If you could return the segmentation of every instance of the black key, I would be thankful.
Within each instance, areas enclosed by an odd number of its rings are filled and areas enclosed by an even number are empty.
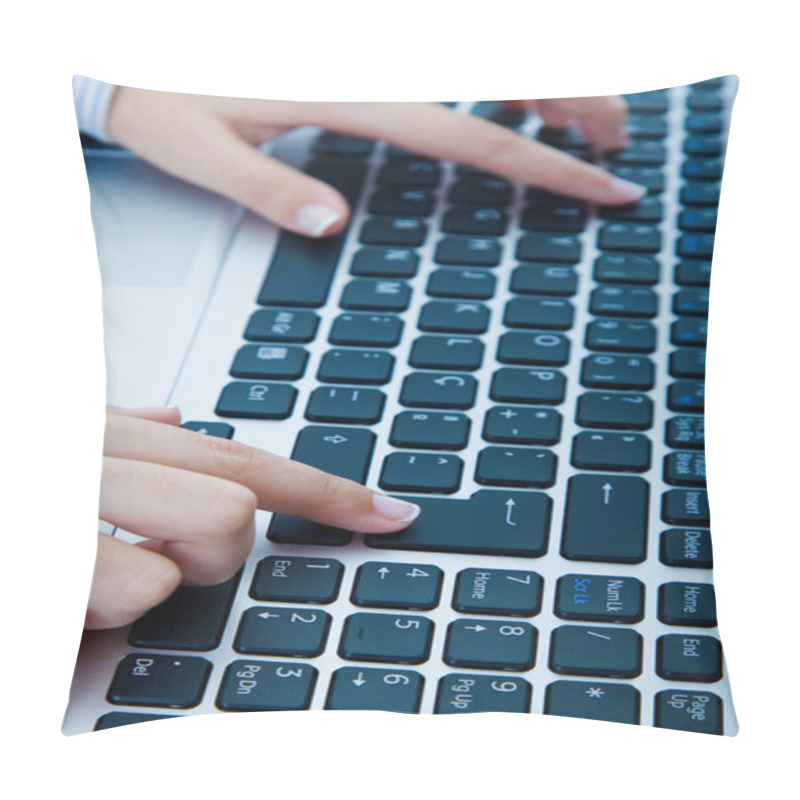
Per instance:
[[[570,344],[567,338],[558,334],[550,333],[531,333],[512,332],[501,335],[498,347],[497,358],[501,363],[546,366],[564,366],[568,363]]]
[[[299,379],[303,375],[308,357],[308,353],[304,348],[288,346],[281,344],[271,344],[267,345],[244,345],[238,350],[229,373],[234,377],[243,378],[289,380]]]
[[[650,195],[659,194],[664,191],[665,185],[663,173],[660,169],[649,167],[615,166],[610,171],[616,176],[622,179],[642,185],[647,188]]]
[[[602,250],[642,252],[658,252],[661,248],[661,237],[657,228],[649,225],[612,222],[601,227],[598,232],[598,247]]]
[[[404,311],[408,306],[411,294],[411,290],[405,282],[396,280],[381,280],[357,279],[352,281],[345,287],[340,304],[342,308],[351,310]]]
[[[492,400],[503,402],[555,405],[562,403],[565,396],[566,379],[563,374],[552,370],[512,368],[500,368],[494,372],[490,390],[490,396]]]
[[[440,227],[444,233],[478,236],[499,236],[505,234],[508,222],[508,218],[505,212],[498,208],[475,206],[461,206],[452,208],[445,213]]]
[[[560,440],[561,416],[557,411],[547,408],[530,408],[497,406],[490,409],[486,414],[482,436],[486,441],[516,444],[537,444],[550,445],[555,444]]]
[[[388,159],[377,175],[377,183],[385,186],[397,186],[417,188],[434,188],[438,185],[441,175],[441,170],[438,164],[432,160],[419,157],[400,157]]]
[[[643,472],[650,469],[651,444],[648,438],[639,434],[583,431],[574,437],[571,458],[572,465],[579,469],[632,472]]]
[[[642,637],[633,630],[608,626],[602,627],[589,627],[570,625],[566,625],[555,628],[551,635],[549,668],[558,674],[573,675],[585,675],[616,678],[634,678],[642,672]]]
[[[119,662],[107,696],[108,702],[121,705],[169,707],[174,708],[192,708],[200,703],[211,669],[211,663],[204,658],[193,656],[160,655],[144,653],[130,653]]]
[[[473,371],[479,369],[482,362],[484,346],[480,339],[468,337],[421,336],[414,341],[409,360],[411,366],[424,369],[461,370]]]
[[[535,297],[515,297],[506,304],[503,322],[507,327],[518,328],[534,328],[550,330],[567,330],[572,327],[574,318],[574,308],[569,301],[561,298]]]
[[[636,578],[599,575],[569,574],[558,579],[554,612],[563,619],[601,622],[634,623],[641,621],[644,615],[644,585]]]
[[[379,385],[387,383],[391,378],[394,365],[394,357],[385,351],[371,350],[356,350],[336,349],[326,352],[322,359],[317,375],[318,380],[325,382],[355,384],[370,384]]]
[[[592,355],[584,358],[581,364],[581,384],[589,388],[612,389],[630,389],[644,391],[654,388],[655,368],[651,360],[642,356]]]
[[[702,379],[705,377],[706,359],[706,353],[705,349],[687,348],[674,351],[670,354],[668,367],[670,376],[678,378]]]
[[[694,381],[682,380],[669,385],[668,390],[668,407],[674,412],[703,413],[704,409],[704,383],[701,381]]]
[[[544,714],[585,719],[632,724],[639,724],[640,710],[640,693],[631,685],[592,682],[592,683],[562,680],[549,684],[546,691],[544,710]]]
[[[676,265],[674,278],[676,283],[682,286],[699,286],[708,287],[710,284],[711,270],[712,265],[710,261],[681,261]]]
[[[684,140],[683,151],[687,156],[695,157],[718,158],[724,154],[724,146],[721,137],[717,136],[689,136]]]
[[[560,553],[563,557],[572,560],[579,560],[624,563],[640,563],[646,557],[649,484],[640,477],[612,475],[575,475],[569,481]]]
[[[682,318],[677,320],[671,325],[670,332],[670,340],[673,345],[680,346],[706,347],[707,341],[708,321],[703,318]]]
[[[335,319],[328,339],[332,344],[354,346],[393,347],[399,343],[402,334],[403,324],[402,320],[392,315],[366,314],[342,314]]]
[[[713,627],[717,626],[715,594],[713,585],[698,583],[672,582],[663,584],[659,587],[658,600],[658,619],[665,624],[692,627]]]
[[[677,315],[700,316],[707,316],[709,308],[709,293],[708,289],[702,288],[687,288],[679,291],[673,295],[672,308],[673,312]]]
[[[226,581],[209,587],[191,586],[181,586],[165,601],[151,609],[134,623],[129,633],[128,642],[134,647],[175,649],[197,651],[208,651],[218,647],[236,591],[241,576],[240,572]]]
[[[542,126],[537,135],[538,140],[551,146],[560,149],[586,148],[587,146],[581,132],[576,126],[571,126],[566,128]]]
[[[394,447],[409,448],[459,450],[466,447],[469,435],[470,421],[464,414],[432,412],[417,412],[405,411],[395,417],[390,436],[390,442]]]
[[[225,423],[197,421],[186,421],[180,427],[202,434],[212,436],[219,438],[232,439],[234,432],[234,427]]]
[[[556,472],[556,457],[548,450],[529,448],[488,447],[480,451],[475,474],[475,481],[483,485],[545,488],[554,485]]]
[[[687,106],[690,111],[697,112],[717,112],[722,110],[724,103],[722,96],[719,92],[711,90],[701,90],[703,89],[690,92],[687,102]]]
[[[543,586],[543,578],[536,573],[528,571],[489,569],[463,569],[458,574],[452,604],[454,609],[462,613],[528,617],[537,615],[541,610]]]
[[[438,493],[448,494],[459,490],[464,461],[456,456],[448,454],[436,454],[402,453],[390,453],[384,460],[379,482],[381,487],[390,491]]]
[[[483,675],[463,674],[450,674],[441,678],[439,682],[434,714],[495,712],[504,712],[525,713],[529,711],[532,692],[532,686],[525,680],[505,675],[496,677]]]
[[[277,711],[304,710],[309,708],[318,674],[315,668],[307,664],[238,660],[227,666],[216,701],[217,707],[225,711]]]
[[[689,232],[695,232],[714,233],[716,229],[717,219],[717,210],[712,208],[697,208],[684,211],[679,214],[678,225],[681,230]]]
[[[688,634],[668,634],[658,638],[656,644],[656,670],[658,675],[667,680],[707,683],[718,682],[722,677],[722,649],[719,641],[711,636]]]
[[[224,387],[214,412],[220,417],[267,419],[284,419],[291,416],[298,390],[287,384],[240,382],[233,382]]]
[[[658,116],[654,116],[643,114],[634,114],[632,113],[627,116],[625,128],[630,137],[634,139],[660,139],[666,137],[667,133],[667,127],[666,120]]]
[[[675,251],[679,257],[691,259],[706,259],[710,260],[712,258],[715,238],[714,234],[706,233],[686,233],[678,238]]]
[[[467,500],[444,498],[405,498],[420,505],[422,510],[418,518],[400,533],[364,537],[368,546],[377,548],[535,557],[541,556],[546,552],[552,505],[550,498],[542,492],[527,492],[480,490]]]
[[[478,334],[485,332],[488,326],[489,318],[489,310],[485,305],[475,302],[462,302],[430,301],[423,306],[420,313],[418,324],[419,330],[435,332],[472,333]]]
[[[442,661],[452,666],[484,669],[518,671],[525,671],[533,667],[535,662],[538,633],[536,628],[528,623],[519,621],[508,622],[492,620],[458,619],[448,626],[447,637]]]
[[[514,270],[511,281],[510,290],[515,293],[563,296],[573,296],[577,290],[577,275],[571,267],[562,265],[543,265],[523,265]]]
[[[314,390],[311,394],[305,415],[310,421],[362,424],[370,424],[378,422],[381,418],[386,397],[380,390],[356,388],[352,389],[321,387]]]
[[[653,285],[659,282],[660,270],[658,262],[651,257],[632,254],[606,253],[598,258],[594,263],[593,278],[599,282]]]
[[[665,441],[667,446],[675,448],[687,448],[701,450],[705,448],[704,427],[704,419],[700,417],[679,416],[668,419],[665,428]]]
[[[362,612],[347,616],[338,651],[340,657],[348,660],[418,664],[428,660],[434,626],[430,619],[416,616],[404,616],[389,614],[379,614]]]
[[[720,181],[723,171],[723,163],[721,159],[690,159],[686,160],[683,164],[681,172],[683,178],[688,181]]]
[[[370,245],[387,245],[403,247],[417,247],[423,244],[428,230],[427,225],[417,217],[398,217],[376,216],[368,219],[361,228],[359,243]]]
[[[613,152],[609,158],[611,164],[618,165],[653,167],[663,166],[666,161],[666,151],[664,145],[658,141],[638,140],[633,140],[627,148]]]
[[[587,215],[583,207],[575,203],[566,202],[559,205],[547,203],[531,205],[523,209],[519,227],[528,231],[544,231],[552,233],[563,233],[570,234],[582,232],[585,227]]]
[[[709,569],[713,568],[713,557],[710,533],[708,530],[683,529],[672,529],[662,532],[660,539],[660,552],[659,557],[662,562],[670,566]]]
[[[600,218],[607,220],[634,223],[657,223],[662,221],[664,213],[663,204],[659,198],[648,195],[635,203],[623,206],[612,206],[600,208]]]
[[[249,595],[258,600],[328,604],[337,599],[344,569],[342,563],[334,559],[312,558],[292,556],[269,556],[258,562]]]
[[[488,177],[468,176],[461,178],[452,185],[447,198],[449,203],[457,205],[472,205],[498,207],[506,207],[512,200],[512,186],[508,181],[492,176]]]
[[[679,195],[680,202],[686,206],[708,206],[715,207],[719,205],[720,195],[720,185],[713,183],[688,183],[681,188]]]
[[[575,422],[584,427],[630,430],[646,430],[652,426],[653,414],[653,404],[649,397],[640,394],[624,393],[609,394],[598,392],[586,392],[579,396]]]
[[[707,495],[705,490],[681,489],[674,489],[664,493],[662,497],[662,508],[661,515],[663,520],[669,524],[704,527],[710,527],[710,516]]]
[[[574,264],[579,262],[581,257],[581,246],[579,240],[572,236],[538,232],[524,234],[518,241],[515,257],[521,261],[550,262],[562,264]]]
[[[450,236],[440,240],[436,247],[434,260],[437,264],[463,266],[484,267],[494,267],[500,263],[502,248],[494,238],[470,238],[463,236]]]
[[[415,276],[419,265],[419,255],[412,250],[399,248],[366,247],[360,250],[355,254],[350,270],[351,274],[359,276],[386,278],[410,278]]]
[[[322,131],[315,140],[311,151],[318,154],[341,155],[364,157],[369,156],[375,144],[371,140],[330,131]]]
[[[587,349],[604,351],[619,352],[648,353],[654,352],[656,344],[656,332],[653,325],[647,322],[640,322],[627,320],[605,319],[591,321],[586,327],[585,344]]]
[[[326,710],[374,710],[404,713],[415,713],[419,711],[424,681],[419,673],[402,670],[395,671],[369,668],[346,667],[336,670],[333,674],[325,705]]]
[[[176,715],[165,715],[121,712],[111,712],[101,716],[97,721],[93,730],[105,730],[123,726],[162,719],[174,718]]]
[[[665,482],[672,485],[704,488],[706,484],[706,465],[704,453],[680,452],[675,452],[667,455],[664,460],[663,478]]]
[[[690,114],[686,120],[685,127],[688,132],[699,134],[717,134],[722,132],[723,127],[721,117],[716,115]]]
[[[276,607],[251,607],[242,616],[233,646],[236,651],[246,654],[284,656],[295,657],[312,657],[323,653],[331,621],[330,615],[317,609]]]
[[[593,289],[590,296],[590,313],[599,316],[612,316],[653,318],[658,314],[658,297],[651,289],[640,287],[633,287],[605,285]]]
[[[315,337],[319,321],[319,317],[314,312],[298,310],[270,309],[258,309],[251,316],[244,334],[244,338],[250,341],[279,342],[311,342]]]
[[[432,213],[434,198],[430,191],[423,189],[414,189],[391,186],[378,187],[371,197],[367,209],[370,214],[392,215],[401,217],[412,216],[418,216],[423,217],[428,216]]]
[[[367,607],[427,610],[433,609],[438,605],[443,575],[442,571],[436,566],[424,564],[369,562],[363,564],[358,568],[351,596],[351,602],[356,605]]]
[[[434,270],[431,274],[427,286],[427,294],[434,297],[445,297],[463,299],[489,299],[494,296],[496,285],[496,277],[490,273],[482,270],[445,268]]]
[[[623,95],[625,101],[630,112],[636,114],[664,114],[669,108],[669,97],[665,90],[655,90]]]
[[[688,692],[677,690],[664,690],[655,695],[654,723],[655,727],[717,735],[723,735],[723,702],[716,694]]]
[[[474,403],[477,385],[475,378],[469,375],[463,374],[412,373],[403,380],[400,397],[400,403],[406,406],[426,408],[461,409],[471,408]]]

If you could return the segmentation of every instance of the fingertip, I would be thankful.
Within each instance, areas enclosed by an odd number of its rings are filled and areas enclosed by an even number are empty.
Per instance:
[[[297,232],[314,238],[319,238],[339,232],[347,222],[347,215],[340,210],[324,203],[311,203],[299,208],[294,217],[294,225]]]
[[[376,492],[373,496],[373,505],[376,511],[383,517],[393,522],[400,523],[409,524],[419,516],[421,508],[416,504]]]

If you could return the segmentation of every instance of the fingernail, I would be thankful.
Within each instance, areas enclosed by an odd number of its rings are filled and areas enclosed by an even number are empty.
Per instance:
[[[373,504],[377,512],[382,516],[390,520],[397,522],[409,522],[415,519],[419,514],[421,510],[419,506],[396,498],[381,494],[375,493],[373,496]]]
[[[342,218],[342,214],[323,204],[315,203],[306,206],[300,209],[295,216],[295,222],[297,226],[310,235],[316,237],[323,235],[328,229]]]
[[[615,199],[623,199],[632,202],[639,200],[648,193],[648,188],[642,185],[622,179],[616,178],[608,185],[609,193]]]

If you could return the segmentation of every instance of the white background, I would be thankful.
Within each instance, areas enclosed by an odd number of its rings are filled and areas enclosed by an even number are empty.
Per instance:
[[[136,798],[236,796],[273,798],[334,796],[510,798],[550,792],[578,798],[588,791],[656,797],[690,797],[727,790],[773,798],[788,797],[798,713],[795,569],[798,436],[797,259],[789,247],[797,241],[797,160],[795,27],[787,3],[681,2],[555,2],[549,12],[523,2],[301,2],[272,9],[267,2],[15,2],[3,13],[0,53],[3,63],[2,230],[2,434],[3,640],[0,725],[5,740],[0,781],[18,797],[55,796]],[[709,471],[719,615],[741,730],[734,740],[539,716],[418,717],[330,712],[202,717],[64,738],[60,731],[93,562],[103,398],[99,284],[84,172],[74,123],[70,81],[74,73],[148,88],[291,99],[489,99],[625,92],[676,85],[732,72],[741,76],[731,135],[715,257],[708,378]]]

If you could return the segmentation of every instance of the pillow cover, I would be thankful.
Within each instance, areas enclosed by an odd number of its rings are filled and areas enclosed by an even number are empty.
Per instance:
[[[412,713],[533,712],[733,736],[737,727],[717,626],[705,474],[703,400],[711,261],[728,122],[736,83],[731,77],[625,96],[627,140],[618,132],[623,106],[617,98],[413,105],[276,103],[143,92],[76,78],[76,95],[103,283],[110,417],[106,449],[116,472],[103,478],[103,523],[90,612],[84,634],[64,729],[67,734],[186,714],[266,710],[373,709]],[[418,517],[396,532],[323,520],[313,504],[266,503],[229,441],[242,441],[414,503]],[[231,525],[231,540],[247,540],[248,525],[219,515],[211,482],[183,494],[166,468],[241,483],[257,495],[254,542],[243,567],[221,582],[199,564]],[[120,563],[138,570],[149,552],[185,584],[126,626],[111,612],[131,601]],[[138,426],[119,407],[178,406],[184,432],[172,411],[136,411]],[[200,460],[183,462],[172,448],[184,446]]]

